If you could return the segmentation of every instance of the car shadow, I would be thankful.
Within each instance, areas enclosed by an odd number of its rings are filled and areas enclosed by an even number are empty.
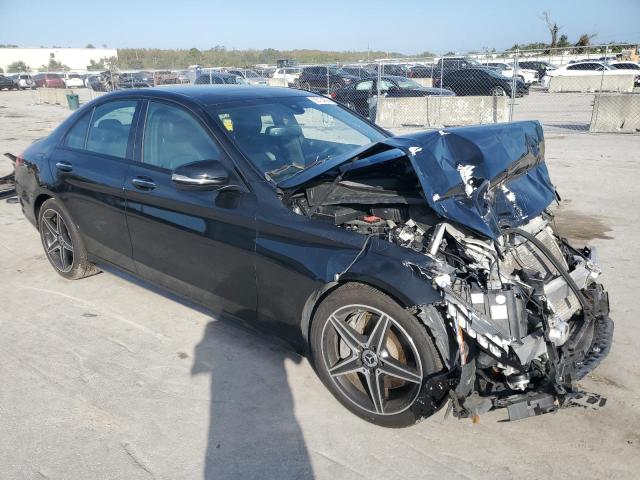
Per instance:
[[[210,407],[208,436],[204,472],[204,480],[223,479],[313,479],[314,475],[302,432],[295,416],[293,398],[288,384],[285,366],[286,361],[301,362],[301,357],[257,334],[246,331],[226,321],[215,321],[207,323],[202,340],[195,348],[192,375],[210,375]]]
[[[305,480],[315,478],[302,432],[295,415],[295,408],[285,369],[285,362],[301,363],[303,359],[278,338],[258,331],[202,307],[183,297],[176,295],[121,270],[101,264],[100,268],[118,277],[199,312],[211,318],[217,318],[206,323],[202,338],[195,347],[191,375],[210,375],[209,421],[207,445],[204,466],[204,480],[251,479]]]

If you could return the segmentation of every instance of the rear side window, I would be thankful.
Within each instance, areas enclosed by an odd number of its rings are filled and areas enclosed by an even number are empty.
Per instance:
[[[86,150],[98,153],[121,158],[126,158],[129,135],[137,103],[135,100],[123,100],[110,102],[96,107],[90,127],[86,146]]]
[[[85,141],[87,136],[87,132],[91,118],[92,109],[91,109],[81,117],[67,133],[64,142],[65,146],[78,149],[85,149]]]

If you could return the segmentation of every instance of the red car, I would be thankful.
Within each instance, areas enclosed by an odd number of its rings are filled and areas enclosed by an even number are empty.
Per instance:
[[[59,74],[51,73],[43,73],[37,74],[34,77],[36,87],[43,88],[41,87],[52,88],[65,88],[65,84],[62,78]]]

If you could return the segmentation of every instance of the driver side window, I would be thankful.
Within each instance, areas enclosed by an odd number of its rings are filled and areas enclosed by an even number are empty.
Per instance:
[[[198,120],[189,113],[181,108],[159,102],[150,102],[147,111],[143,142],[142,163],[172,170],[182,165],[198,161],[220,159],[220,151],[208,133]]]

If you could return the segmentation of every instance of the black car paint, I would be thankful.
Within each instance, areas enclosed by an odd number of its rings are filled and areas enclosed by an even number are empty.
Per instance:
[[[308,328],[314,307],[324,294],[337,286],[336,275],[345,270],[363,246],[363,236],[292,212],[279,199],[277,186],[266,180],[236,148],[204,107],[225,101],[288,95],[309,96],[308,92],[268,87],[176,87],[115,92],[95,99],[70,116],[48,137],[33,144],[24,152],[16,166],[17,194],[25,216],[37,227],[37,209],[48,197],[59,198],[72,213],[89,251],[90,260],[102,265],[114,266],[217,312],[283,338],[298,352],[306,353]],[[130,140],[130,159],[96,157],[92,169],[81,151],[60,146],[65,134],[82,115],[94,107],[116,99],[137,99],[143,109],[149,100],[175,103],[188,110],[205,125],[217,142],[234,180],[235,188],[226,190],[184,191],[172,185],[167,172],[139,162],[144,116],[136,114]],[[361,259],[341,277],[339,281],[357,280],[380,288],[406,306],[430,304],[441,299],[440,294],[417,273],[403,265],[404,259],[419,264],[426,262],[424,256],[387,242],[373,239]],[[141,175],[154,181],[156,188],[150,192],[138,190],[131,185],[131,179]],[[63,160],[72,166],[71,172],[59,171],[54,164]]]
[[[456,95],[462,96],[479,95],[491,95],[494,88],[499,87],[503,89],[508,96],[512,96],[513,82],[515,82],[515,96],[520,97],[529,94],[529,88],[524,82],[519,79],[512,79],[504,77],[499,74],[492,74],[488,68],[461,68],[463,69],[445,70],[442,75],[436,73],[434,80],[434,85],[454,91]]]
[[[12,89],[18,89],[18,83],[12,79],[3,75],[0,75],[0,90],[5,88],[9,90]]]
[[[378,77],[370,77],[359,81],[337,90],[330,95],[336,101],[351,108],[363,117],[369,117],[369,99],[373,96],[377,94]],[[434,96],[451,96],[455,94],[450,90],[431,87],[401,88],[396,84],[400,80],[406,80],[406,77],[390,76],[383,76],[382,79],[394,85],[396,87],[385,91],[384,94],[386,97],[399,98]],[[366,81],[371,81],[372,85],[370,90],[358,90],[356,86]]]
[[[329,67],[323,66],[314,66],[312,67],[304,67],[297,81],[297,85],[314,92],[327,92],[331,90],[335,90],[349,84],[359,80],[359,77],[344,73],[337,73]]]

